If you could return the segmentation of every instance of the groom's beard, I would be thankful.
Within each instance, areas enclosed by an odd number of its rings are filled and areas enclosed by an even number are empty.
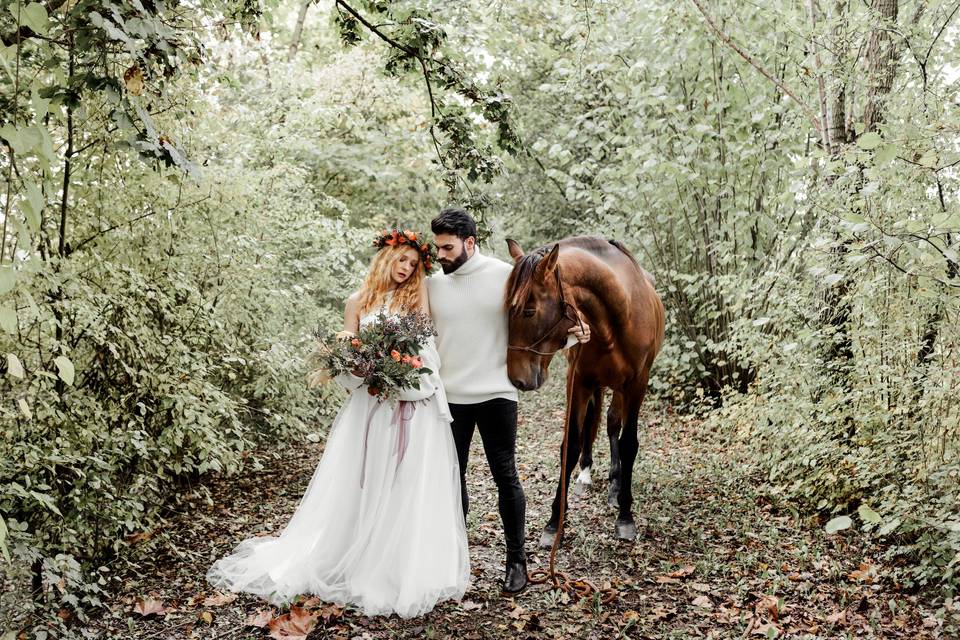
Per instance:
[[[469,257],[465,249],[463,249],[458,257],[453,260],[440,260],[441,267],[444,274],[449,274],[455,271],[469,259]]]

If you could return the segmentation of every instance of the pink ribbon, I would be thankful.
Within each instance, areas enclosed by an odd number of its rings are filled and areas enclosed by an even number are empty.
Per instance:
[[[415,413],[416,405],[415,401],[399,401],[394,411],[391,424],[398,427],[396,448],[395,452],[397,456],[397,470],[402,461],[409,442],[409,428]],[[371,423],[376,410],[381,406],[378,401],[371,408],[368,414],[365,426],[363,444],[363,452],[361,466],[360,487],[364,487],[368,439]]]
[[[400,401],[397,406],[394,413],[392,424],[398,427],[397,445],[396,450],[398,468],[403,459],[409,440],[408,432],[410,424],[414,415],[416,407],[415,402],[411,401]]]

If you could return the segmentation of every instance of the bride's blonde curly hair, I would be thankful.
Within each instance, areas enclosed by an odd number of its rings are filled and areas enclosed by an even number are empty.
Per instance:
[[[418,260],[416,269],[405,282],[397,287],[388,308],[393,313],[411,313],[419,309],[423,302],[422,293],[425,275],[424,261],[416,247],[409,244],[398,244],[381,248],[373,257],[368,273],[360,291],[360,314],[362,315],[378,307],[395,285],[392,276],[393,265],[406,250],[417,254]]]

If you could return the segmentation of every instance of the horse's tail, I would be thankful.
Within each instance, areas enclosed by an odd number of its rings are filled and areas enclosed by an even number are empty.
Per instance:
[[[628,257],[641,273],[650,283],[650,284],[655,286],[656,282],[655,278],[641,266],[633,254],[621,241],[614,239],[609,239],[608,242]]]

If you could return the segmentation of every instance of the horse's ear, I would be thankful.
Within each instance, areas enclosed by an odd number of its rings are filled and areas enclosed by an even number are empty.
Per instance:
[[[549,276],[552,275],[557,266],[559,253],[559,243],[556,243],[548,255],[543,258],[537,266],[537,272],[540,277],[545,279]]]
[[[516,261],[514,262],[518,261],[524,256],[524,252],[520,246],[515,240],[508,238],[506,241],[510,255]]]

